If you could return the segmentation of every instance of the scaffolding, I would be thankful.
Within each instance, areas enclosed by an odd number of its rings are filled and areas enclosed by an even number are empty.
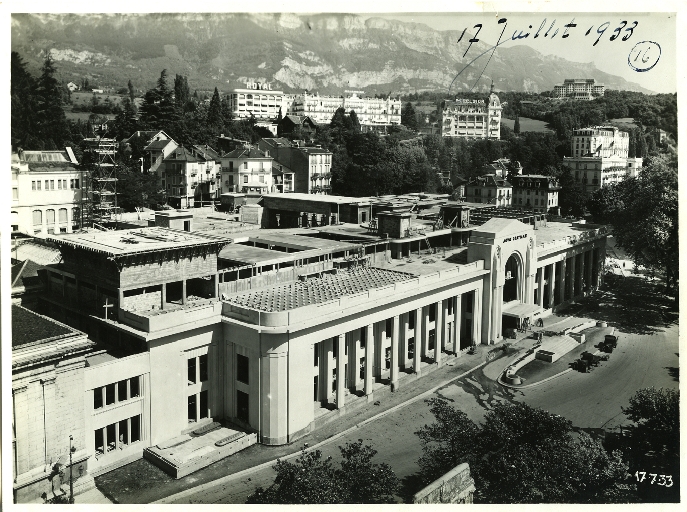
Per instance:
[[[117,148],[117,140],[101,137],[84,139],[86,150],[90,152],[93,158],[93,170],[82,177],[82,181],[84,189],[82,195],[82,227],[95,227],[101,229],[115,229],[117,222],[117,216],[120,212],[117,203],[117,166],[116,162]]]

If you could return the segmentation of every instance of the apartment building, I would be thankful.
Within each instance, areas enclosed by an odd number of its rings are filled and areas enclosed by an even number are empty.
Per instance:
[[[591,193],[605,185],[619,182],[628,177],[637,177],[642,168],[643,159],[639,157],[629,157],[629,134],[612,126],[597,126],[574,130],[571,142],[571,157],[564,157],[563,164],[573,171],[575,179],[587,193]]]
[[[195,198],[200,195],[199,185],[201,181],[201,166],[205,172],[205,162],[201,162],[191,151],[182,146],[176,148],[165,157],[159,169],[162,187],[165,191],[168,204],[176,208],[194,208]]]
[[[513,176],[509,179],[512,184],[512,194],[513,198],[512,203],[515,206],[532,208],[536,212],[547,213],[558,208],[559,194],[561,188],[557,179],[550,176],[530,174],[532,175],[517,175]]]
[[[274,158],[275,165],[279,170],[287,169],[293,174],[293,192],[312,194],[329,194],[331,190],[331,175],[332,153],[317,147],[304,147],[285,138],[266,138],[259,141],[259,148],[263,151],[269,152],[270,156]]]
[[[475,177],[470,179],[465,187],[465,198],[467,202],[492,204],[498,207],[503,206],[511,206],[513,198],[513,187],[504,177],[493,174],[486,174],[486,175]]]
[[[272,170],[273,166],[273,160],[268,151],[263,151],[250,147],[238,148],[221,156],[222,172],[221,170],[223,189],[227,192],[253,193],[266,194],[273,190]]]
[[[11,231],[38,236],[59,233],[68,233],[80,229],[84,181],[89,175],[80,168],[70,147],[64,150],[46,151],[20,151],[11,155]]]

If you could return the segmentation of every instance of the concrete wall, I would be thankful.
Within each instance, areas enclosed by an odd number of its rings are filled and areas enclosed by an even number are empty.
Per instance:
[[[473,504],[473,492],[476,490],[473,479],[470,474],[470,469],[468,463],[464,463],[457,466],[452,470],[430,484],[414,495],[413,500],[413,504],[444,504],[448,503],[457,504]]]
[[[69,435],[74,436],[72,445],[77,449],[72,458],[75,464],[86,466],[87,455],[85,434],[83,394],[85,361],[83,357],[64,359],[57,364],[52,363],[13,375],[12,384],[14,415],[13,420],[16,437],[14,464],[16,501],[20,503],[39,499],[44,491],[51,497],[53,489],[58,490],[61,483],[60,477],[52,478],[52,470],[58,462],[64,466],[69,457]]]
[[[149,341],[150,353],[150,401],[151,433],[150,444],[153,445],[179,435],[189,427],[187,408],[188,387],[187,372],[187,361],[192,350],[204,348],[208,350],[211,345],[221,340],[222,329],[219,323],[172,334],[163,338]],[[212,411],[214,401],[213,392],[220,386],[211,384],[209,402]]]

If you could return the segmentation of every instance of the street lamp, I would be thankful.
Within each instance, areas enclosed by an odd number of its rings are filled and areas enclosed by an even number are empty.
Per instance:
[[[70,444],[69,456],[70,460],[70,494],[69,503],[74,504],[73,481],[73,472],[72,459],[72,455],[76,450],[76,448],[72,446],[73,436],[71,435],[69,436]]]

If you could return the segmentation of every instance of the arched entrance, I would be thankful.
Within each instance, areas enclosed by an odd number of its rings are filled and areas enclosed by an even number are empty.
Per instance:
[[[519,259],[514,252],[508,259],[505,266],[505,280],[503,290],[503,302],[506,303],[511,301],[520,299],[519,287],[521,270]]]

